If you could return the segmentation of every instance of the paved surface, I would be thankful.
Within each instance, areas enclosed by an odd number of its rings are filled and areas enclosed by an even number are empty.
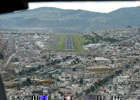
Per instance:
[[[7,61],[4,65],[3,68],[6,68],[10,62],[11,60],[16,54],[15,53],[13,54],[9,57]]]
[[[7,100],[5,88],[3,83],[1,75],[0,76],[0,100]],[[8,59],[6,63],[2,66],[3,68],[2,69],[7,67],[9,64],[11,60],[16,54],[15,53],[11,55]]]
[[[66,50],[73,50],[74,48],[74,44],[73,40],[72,35],[67,35],[65,39],[65,43],[64,48]]]

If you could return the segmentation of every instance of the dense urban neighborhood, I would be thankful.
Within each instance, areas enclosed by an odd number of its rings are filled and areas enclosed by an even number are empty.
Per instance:
[[[15,31],[11,32],[0,31],[0,66],[0,70],[6,90],[8,100],[34,100],[39,96],[48,96],[49,100],[140,100],[140,28],[126,27],[128,28],[123,28],[90,32],[64,34],[50,33],[44,33],[34,32],[30,33],[24,32],[19,32]]]

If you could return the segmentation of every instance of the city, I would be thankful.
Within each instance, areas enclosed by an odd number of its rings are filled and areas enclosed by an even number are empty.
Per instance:
[[[63,100],[64,97],[67,100],[140,100],[140,27],[128,27],[126,28],[106,30],[91,32],[86,32],[71,34],[73,33],[67,34],[54,33],[32,32],[31,33],[25,32],[10,32],[0,31],[1,50],[0,51],[0,63],[2,67],[0,68],[7,94],[8,100],[22,100],[21,98],[25,98],[23,100],[31,100],[32,96],[48,96],[50,100]]]

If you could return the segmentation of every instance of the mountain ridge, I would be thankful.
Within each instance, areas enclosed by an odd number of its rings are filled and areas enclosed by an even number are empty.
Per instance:
[[[134,26],[140,26],[140,19],[139,21],[140,15],[137,13],[140,13],[140,6],[136,7],[133,7],[121,8],[117,10],[113,11],[109,13],[102,13],[89,11],[83,10],[71,10],[69,9],[67,10],[59,8],[51,7],[43,7],[35,9],[18,12],[11,13],[9,14],[5,14],[0,16],[0,29],[6,28],[9,29],[23,29],[23,30],[27,28],[28,30],[33,29],[39,28],[45,31],[57,33],[58,32],[59,33],[64,32],[62,33],[68,32],[72,33],[79,32],[91,31],[98,30],[108,29],[125,27],[129,25]]]

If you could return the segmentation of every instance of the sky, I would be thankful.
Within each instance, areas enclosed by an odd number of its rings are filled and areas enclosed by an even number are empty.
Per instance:
[[[98,2],[97,1],[95,2],[96,1],[92,2],[87,1],[89,2],[49,2],[29,3],[29,9],[33,9],[43,7],[54,7],[64,9],[68,9],[79,10],[77,9],[92,11],[97,12],[108,13],[114,10],[116,10],[120,8],[127,7],[133,7],[140,6],[140,1],[130,1],[132,2],[128,1],[110,1],[104,2],[106,1]]]

